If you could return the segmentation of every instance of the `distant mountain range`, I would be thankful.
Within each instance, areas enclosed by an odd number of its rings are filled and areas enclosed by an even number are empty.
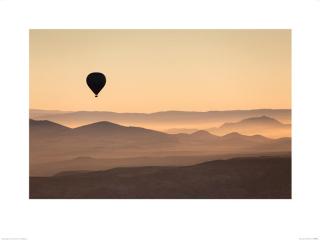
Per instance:
[[[30,109],[29,112],[31,118],[35,118],[48,115],[54,115],[61,114],[70,113],[70,111],[51,110],[32,109]]]
[[[236,122],[228,122],[223,124],[219,127],[214,127],[206,129],[205,130],[213,134],[221,136],[229,133],[236,132],[246,135],[253,135],[257,134],[272,138],[287,137],[291,137],[291,124],[284,124],[277,120],[267,116],[260,116],[258,117],[249,118]],[[170,129],[166,130],[167,133],[171,133],[175,134],[180,133],[193,133],[199,130],[195,129],[175,128],[177,129]]]
[[[255,153],[274,152],[291,152],[291,138],[270,139],[259,135],[247,136],[237,133],[230,133],[223,136],[217,136],[205,131],[198,131],[191,134],[169,134],[153,130],[137,127],[128,127],[106,121],[98,122],[75,128],[69,128],[47,120],[40,121],[30,119],[30,162],[31,166],[30,170],[37,172],[37,167],[44,166],[43,164],[72,160],[81,157],[88,157],[98,159],[112,159],[146,157],[156,157],[158,158],[170,156],[198,156],[211,155]],[[78,163],[74,161],[74,167]]]
[[[273,137],[275,138],[283,136],[290,137],[291,135],[291,124],[284,124],[277,120],[266,116],[260,116],[262,117],[257,117],[245,119],[238,122],[225,123],[218,128],[211,128],[206,130],[211,133],[219,135],[223,135],[232,132],[238,132],[242,134],[248,135],[257,134],[263,135],[269,137]]]
[[[199,129],[203,129],[215,127],[222,125],[223,123],[240,121],[244,119],[263,116],[267,116],[278,120],[284,123],[291,123],[291,109],[267,109],[245,110],[215,111],[199,112],[177,111],[169,111],[150,113],[120,113],[104,111],[86,111],[66,112],[54,110],[40,110],[30,109],[30,118],[37,120],[49,120],[70,127],[76,127],[92,123],[103,121],[107,121],[127,126],[136,126],[163,131],[163,130],[175,128]]]

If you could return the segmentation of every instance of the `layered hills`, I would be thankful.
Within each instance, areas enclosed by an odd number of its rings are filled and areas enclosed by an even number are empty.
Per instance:
[[[124,126],[106,121],[98,122],[74,128],[70,128],[47,120],[34,120],[30,119],[30,166],[31,175],[44,175],[56,173],[56,171],[69,170],[87,170],[92,162],[97,162],[95,170],[117,167],[118,162],[121,166],[145,166],[152,158],[152,165],[165,165],[173,159],[179,156],[183,156],[194,157],[192,161],[194,163],[208,160],[208,157],[225,155],[242,154],[279,153],[291,151],[291,138],[286,138],[272,139],[259,135],[248,136],[234,132],[222,136],[218,136],[203,130],[188,134],[183,133],[177,134],[171,134],[139,127]],[[190,160],[186,160],[180,159],[180,161],[173,161],[175,164],[180,165],[190,164]],[[60,166],[70,166],[64,169]],[[85,165],[83,159],[87,160]],[[91,162],[90,159],[96,159]],[[82,158],[82,162],[78,160]]]

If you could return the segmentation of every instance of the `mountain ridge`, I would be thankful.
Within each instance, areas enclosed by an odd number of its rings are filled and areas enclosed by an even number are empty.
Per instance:
[[[54,126],[61,127],[61,129],[66,129],[74,131],[80,130],[87,129],[91,130],[97,128],[97,130],[102,130],[100,129],[104,128],[108,130],[113,129],[129,129],[144,130],[152,132],[160,133],[160,134],[177,136],[181,134],[171,134],[163,132],[145,128],[132,126],[125,126],[107,121],[102,121],[84,125],[78,127],[72,128],[67,127],[61,124],[56,123],[52,121],[46,120],[38,120],[30,119],[30,126],[31,128],[37,125],[34,124],[40,124],[38,125],[42,127],[51,126],[49,127]],[[188,134],[182,134],[184,136],[186,135],[191,136],[203,136],[222,137],[226,138],[233,137],[255,137],[260,136],[268,139],[270,139],[266,137],[258,134],[252,135],[248,135],[242,134],[238,132],[233,132],[220,136],[215,135],[206,130],[198,130],[198,131]]]

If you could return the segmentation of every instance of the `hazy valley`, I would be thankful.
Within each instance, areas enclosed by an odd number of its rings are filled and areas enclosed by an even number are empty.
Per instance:
[[[141,198],[183,198],[188,196],[188,192],[181,192],[176,189],[186,189],[192,182],[192,176],[204,171],[205,166],[219,166],[220,171],[225,172],[218,175],[215,169],[210,172],[205,171],[204,178],[194,186],[219,183],[228,188],[228,181],[235,182],[237,178],[233,169],[235,161],[239,163],[240,171],[248,170],[247,174],[251,173],[252,181],[261,175],[256,170],[261,168],[261,174],[265,171],[264,166],[268,168],[276,168],[280,166],[288,171],[291,153],[291,131],[290,116],[288,111],[268,111],[290,123],[283,123],[276,119],[266,115],[254,116],[259,110],[239,112],[229,111],[221,113],[199,113],[171,112],[153,114],[131,115],[129,126],[118,124],[126,118],[127,114],[104,113],[91,114],[80,112],[41,111],[37,110],[30,115],[36,119],[30,119],[30,155],[31,197],[46,197],[59,198],[59,192],[53,193],[56,187],[63,189],[61,181],[71,181],[69,186],[76,189],[72,195],[61,195],[62,198],[74,198],[83,191],[72,185],[72,181],[80,181],[88,180],[87,184],[92,184],[101,190],[86,189],[90,192],[81,193],[81,198],[119,197],[132,198],[136,197]],[[110,182],[98,183],[100,177],[95,181],[95,176],[99,175],[106,181],[121,181],[123,174],[130,177],[132,181],[140,181],[140,177],[151,182],[150,188],[158,182],[163,185],[162,181],[169,183],[163,190],[163,194],[153,194],[149,195],[141,190],[145,184],[133,186],[137,195],[127,193],[123,195],[118,191],[132,187],[120,184],[112,195],[100,189],[109,189]],[[138,121],[141,125],[156,124],[163,126],[169,126],[170,119],[176,117],[176,122],[172,126],[179,123],[189,126],[188,122],[200,122],[202,127],[207,120],[209,125],[214,125],[223,120],[228,120],[217,127],[203,128],[178,128],[162,131],[142,127],[130,126],[133,122]],[[240,189],[224,193],[210,190],[210,186],[206,186],[204,191],[198,197],[221,198],[240,198],[246,195],[254,194]],[[117,123],[111,122],[112,116],[104,120],[75,127],[67,126],[56,122],[65,122],[77,116],[78,122],[89,122],[88,115],[92,120],[101,115],[117,115]],[[269,190],[254,196],[276,198],[283,195]],[[285,175],[284,179],[286,188],[284,197],[288,197],[289,175]],[[244,183],[251,177],[247,175],[242,180],[244,189],[250,187],[250,183]],[[191,180],[185,185],[179,182],[178,176]],[[214,114],[217,118],[208,118],[207,114]],[[52,196],[41,186],[47,186]],[[49,120],[34,120],[43,118],[44,114]],[[116,176],[112,169],[118,169]],[[186,169],[198,169],[188,171],[183,175]],[[218,164],[214,160],[223,160]],[[209,165],[201,165],[208,161]],[[79,114],[85,116],[79,118]]]

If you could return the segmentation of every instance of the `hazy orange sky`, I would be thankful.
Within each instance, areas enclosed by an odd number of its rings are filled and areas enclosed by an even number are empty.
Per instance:
[[[291,108],[291,30],[286,30],[30,30],[30,108],[44,109],[131,112],[152,112],[170,110],[180,110],[197,111],[243,109],[272,108]],[[86,76],[95,70],[107,74],[107,84],[96,99],[86,84]]]

